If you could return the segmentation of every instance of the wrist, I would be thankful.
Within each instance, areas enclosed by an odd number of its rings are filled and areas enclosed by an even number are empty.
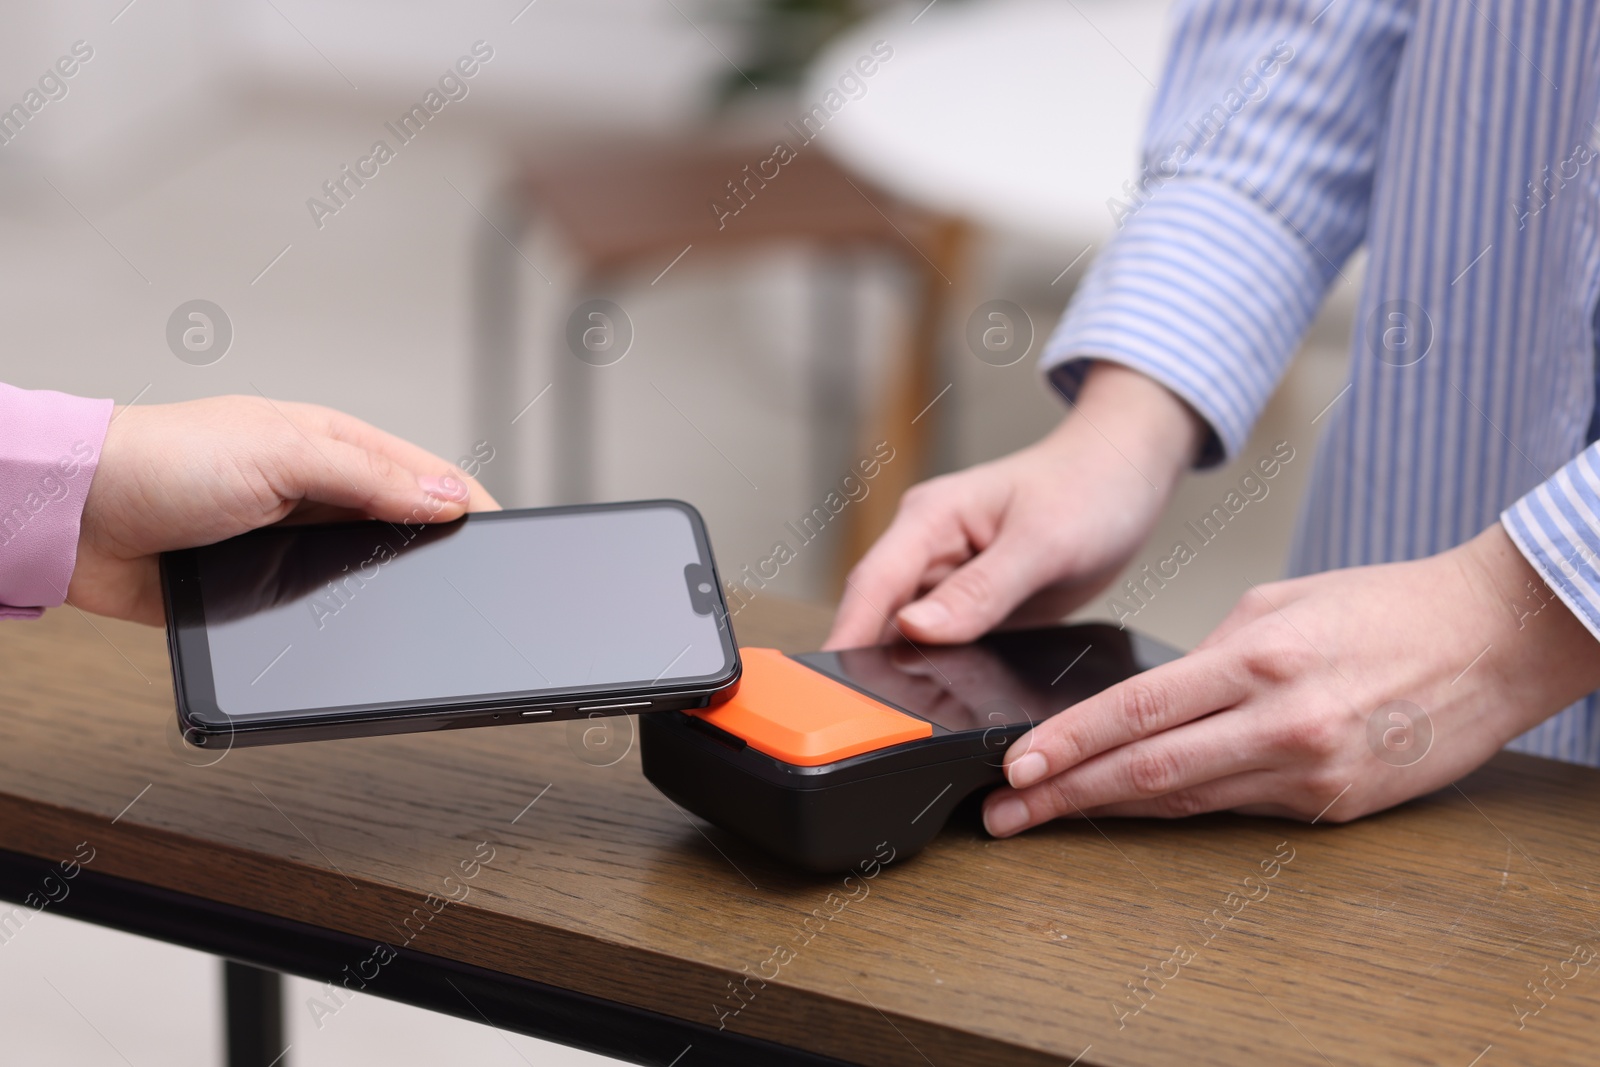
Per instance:
[[[1101,439],[1141,473],[1145,480],[1167,493],[1173,488],[1181,475],[1193,465],[1209,428],[1188,404],[1148,375],[1119,364],[1101,361],[1092,364],[1070,412],[1050,438],[1068,440],[1087,435]]]
[[[1528,727],[1600,686],[1600,657],[1595,638],[1518,548],[1498,521],[1455,551],[1462,553],[1468,578],[1493,623],[1486,636],[1494,645],[1493,659],[1504,682],[1533,716]]]
[[[1507,625],[1514,631],[1526,631],[1537,619],[1544,618],[1546,609],[1558,607],[1576,625],[1582,628],[1538,572],[1511,540],[1500,523],[1496,522],[1458,548],[1467,565],[1468,578],[1484,608],[1496,622],[1495,629],[1503,631]]]

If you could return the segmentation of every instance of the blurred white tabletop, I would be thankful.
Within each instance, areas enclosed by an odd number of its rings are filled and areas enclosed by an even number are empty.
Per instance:
[[[869,80],[865,94],[847,101],[828,123],[817,143],[853,170],[913,202],[994,228],[1051,240],[1093,240],[1114,228],[1106,203],[1136,171],[1137,147],[1166,49],[1168,0],[938,0],[924,8],[919,1],[878,15],[835,40],[811,66],[802,95],[803,108],[819,101],[875,42],[884,41],[894,53]]]

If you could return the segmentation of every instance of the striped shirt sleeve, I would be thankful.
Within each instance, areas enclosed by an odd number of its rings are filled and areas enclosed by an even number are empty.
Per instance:
[[[1175,37],[1142,147],[1143,168],[1106,206],[1119,231],[1091,267],[1040,360],[1048,379],[1070,402],[1093,360],[1118,362],[1147,374],[1188,402],[1214,431],[1199,460],[1205,467],[1237,453],[1283,374],[1323,295],[1364,236],[1378,140],[1387,116],[1395,65],[1412,22],[1412,3],[1385,0],[1189,0],[1176,11]]]
[[[1556,594],[1593,635],[1600,639],[1600,443],[1594,443],[1501,514],[1501,522],[1514,543]]]

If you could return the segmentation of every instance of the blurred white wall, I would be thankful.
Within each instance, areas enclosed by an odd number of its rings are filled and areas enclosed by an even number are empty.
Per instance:
[[[67,97],[49,102],[27,125],[26,134],[0,152],[0,175],[44,169],[81,169],[126,189],[130,174],[170,171],[236,126],[244,104],[266,98],[294,100],[310,111],[378,112],[413,102],[479,40],[494,50],[494,60],[471,86],[480,122],[491,112],[502,142],[541,137],[670,136],[705,114],[716,77],[729,68],[725,53],[739,49],[727,22],[691,0],[675,5],[651,0],[503,0],[454,3],[276,0],[214,4],[193,0],[68,0],[49,4],[12,5],[4,14],[0,69],[8,72],[0,100],[15,102],[77,42],[86,42],[93,55],[67,83]]]

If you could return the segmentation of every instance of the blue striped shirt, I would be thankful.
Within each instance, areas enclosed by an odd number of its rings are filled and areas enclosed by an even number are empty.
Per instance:
[[[1600,290],[1600,153],[1593,148],[1600,105],[1600,11],[1572,0],[1195,0],[1178,5],[1175,37],[1144,142],[1144,169],[1111,207],[1123,228],[1095,261],[1043,355],[1049,379],[1070,399],[1091,359],[1115,360],[1152,376],[1189,402],[1212,427],[1202,465],[1237,455],[1326,293],[1362,243],[1370,258],[1357,312],[1349,386],[1322,418],[1322,438],[1290,561],[1294,574],[1426,556],[1462,543],[1498,520],[1563,602],[1600,638],[1600,451],[1596,431],[1596,308]],[[1600,702],[1592,695],[1511,743],[1523,751],[1600,766]]]

